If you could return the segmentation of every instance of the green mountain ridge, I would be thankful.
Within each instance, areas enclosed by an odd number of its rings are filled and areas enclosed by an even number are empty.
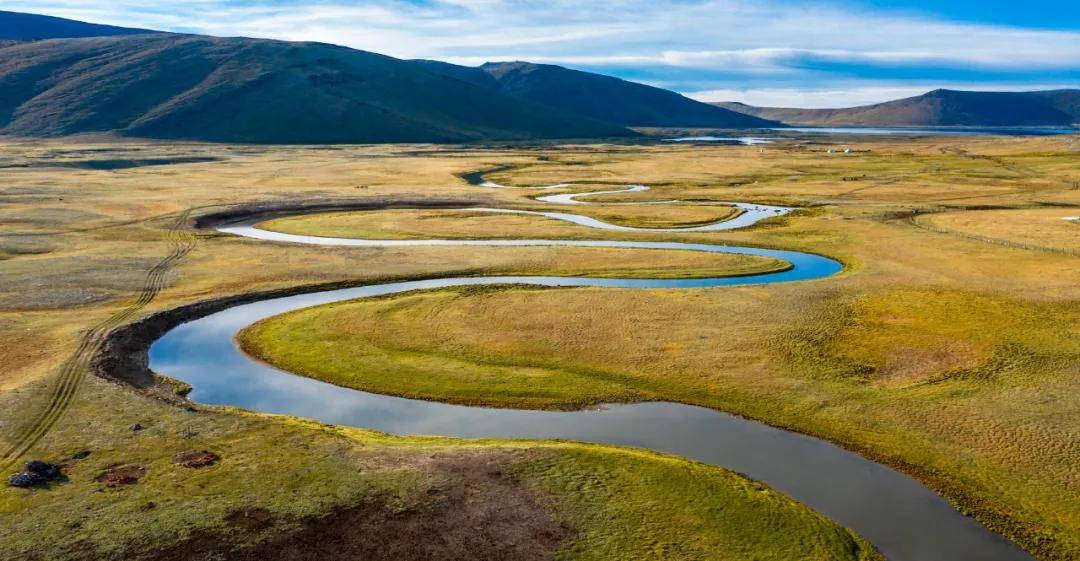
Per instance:
[[[325,44],[171,34],[145,34],[9,43],[0,48],[0,134],[16,136],[54,136],[106,132],[135,137],[233,142],[284,143],[454,142],[497,139],[503,140],[629,136],[635,133],[617,125],[585,118],[442,75],[430,73],[414,64],[383,55]]]
[[[706,104],[670,91],[613,77],[551,65],[522,62],[490,62],[473,68],[432,60],[402,60],[380,54],[320,43],[176,34],[88,23],[40,15],[0,11],[0,136],[48,137],[92,133],[164,139],[267,143],[449,142],[624,137],[637,135],[629,127],[678,128],[758,128],[791,125],[842,126],[1070,126],[1080,122],[1080,89],[1025,92],[977,92],[938,90],[919,96],[859,107],[831,109],[756,107],[734,102]]]
[[[747,115],[694,100],[674,92],[609,76],[565,68],[560,66],[525,62],[489,62],[477,67],[469,67],[431,60],[416,60],[415,62],[431,71],[587,117],[631,127],[734,128],[756,128],[779,126],[778,122]]]

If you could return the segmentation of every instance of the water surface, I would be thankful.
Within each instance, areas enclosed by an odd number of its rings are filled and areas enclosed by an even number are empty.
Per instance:
[[[682,137],[663,139],[664,142],[699,142],[722,143],[745,145],[754,145],[771,144],[773,140],[757,137],[730,137],[708,136],[689,136],[687,137]]]
[[[1074,128],[1046,127],[785,127],[771,129],[778,131],[865,135],[927,135],[972,136],[1000,135],[1009,136],[1043,136],[1067,134],[1074,134],[1080,131]]]

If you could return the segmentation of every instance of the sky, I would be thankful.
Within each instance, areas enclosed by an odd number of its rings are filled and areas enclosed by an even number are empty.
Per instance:
[[[94,22],[179,32],[328,42],[405,58],[429,58],[474,66],[486,61],[522,60],[563,65],[668,88],[704,101],[740,101],[756,105],[799,107],[839,107],[871,103],[919,94],[932,89],[1015,90],[1080,87],[1080,0],[919,0],[896,2],[881,0],[532,0],[170,0],[5,0],[2,9],[46,14]]]

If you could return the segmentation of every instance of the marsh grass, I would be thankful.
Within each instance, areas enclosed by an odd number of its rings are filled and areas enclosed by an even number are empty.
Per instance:
[[[560,498],[568,506],[563,517],[571,526],[583,529],[561,553],[559,558],[588,560],[693,559],[806,559],[811,558],[873,560],[883,559],[867,542],[843,529],[827,523],[811,511],[794,512],[787,498],[761,484],[699,464],[642,451],[581,447],[516,466],[514,473],[533,481],[542,490]],[[799,520],[796,533],[776,532],[777,528],[789,525],[791,519]]]
[[[487,213],[464,210],[391,210],[379,213],[338,212],[276,219],[259,224],[260,228],[279,232],[314,236],[377,239],[477,239],[503,237],[565,238],[592,239],[598,235],[598,230],[540,216]],[[594,207],[552,208],[544,209],[580,214],[618,225],[647,228],[675,228],[699,226],[733,218],[742,212],[732,207],[719,205],[670,208],[659,205],[644,205],[648,212],[637,206],[628,205],[615,207]]]

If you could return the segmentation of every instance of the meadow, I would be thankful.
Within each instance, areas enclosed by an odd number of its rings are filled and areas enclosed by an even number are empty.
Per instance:
[[[287,204],[302,201],[434,202],[554,211],[526,187],[573,182],[569,192],[642,182],[653,191],[596,197],[602,201],[739,201],[799,205],[803,210],[746,230],[702,233],[603,232],[532,216],[480,215],[454,210],[394,210],[317,215],[275,220],[267,226],[281,231],[348,237],[504,237],[695,241],[784,248],[826,254],[846,264],[840,277],[806,283],[693,291],[500,288],[422,292],[303,310],[258,323],[240,337],[245,350],[298,373],[373,391],[463,403],[536,408],[574,408],[602,402],[662,399],[703,405],[825,438],[910,473],[1041,559],[1070,559],[1080,554],[1080,391],[1080,298],[1079,225],[1057,219],[1057,212],[1080,214],[1076,137],[887,139],[862,140],[851,155],[828,155],[829,144],[790,140],[764,147],[647,145],[258,147],[229,145],[8,143],[0,164],[0,290],[2,435],[13,444],[53,398],[62,366],[78,345],[81,333],[137,299],[148,270],[169,252],[165,231],[189,208],[191,217],[254,201]],[[657,454],[592,445],[399,437],[206,406],[179,407],[85,372],[68,410],[26,456],[67,463],[67,481],[40,490],[0,490],[1,558],[77,559],[91,552],[148,560],[164,545],[180,560],[207,549],[262,554],[308,539],[323,528],[363,527],[385,553],[438,557],[466,543],[477,558],[520,557],[582,559],[875,559],[861,538],[773,491],[731,472]],[[261,243],[191,227],[192,249],[163,275],[162,289],[134,318],[221,295],[435,276],[495,274],[714,275],[769,270],[779,264],[760,258],[587,248],[327,248]],[[709,205],[575,207],[599,219],[649,227],[703,223],[732,214],[729,206]],[[195,470],[171,462],[178,453],[204,448],[222,455],[219,464]],[[98,475],[127,465],[147,470],[136,484],[104,489]],[[488,179],[523,189],[487,189],[462,182],[461,173],[498,166]],[[447,537],[422,552],[407,537],[434,534]],[[476,544],[457,532],[476,526],[488,528]],[[154,160],[160,164],[117,168],[100,162]]]

